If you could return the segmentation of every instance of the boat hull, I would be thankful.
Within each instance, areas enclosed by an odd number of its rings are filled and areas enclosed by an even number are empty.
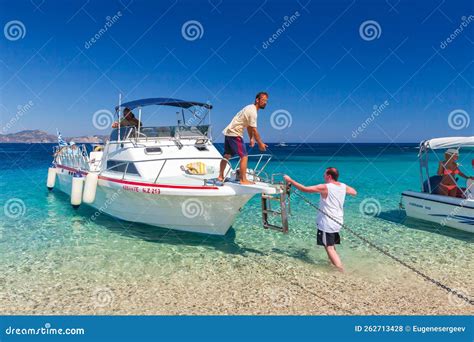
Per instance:
[[[402,193],[402,203],[408,217],[436,223],[441,225],[472,233],[474,233],[474,199],[464,199],[431,194],[411,191],[406,191]]]
[[[124,181],[99,178],[95,201],[91,204],[86,204],[93,207],[97,211],[89,218],[94,221],[103,213],[126,221],[146,224],[154,226],[190,232],[217,235],[225,235],[233,223],[241,208],[253,197],[256,193],[232,194],[210,194],[208,190],[191,189],[187,190],[181,188],[177,189],[167,187],[163,188],[131,185]],[[59,172],[55,188],[69,195],[71,194],[72,176],[68,171]]]

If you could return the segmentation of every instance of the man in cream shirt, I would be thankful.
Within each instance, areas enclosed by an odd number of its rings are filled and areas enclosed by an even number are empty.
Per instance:
[[[253,184],[253,182],[249,181],[246,176],[248,160],[248,156],[243,138],[245,127],[247,130],[250,141],[250,147],[254,147],[256,141],[260,151],[266,151],[267,146],[262,140],[257,130],[257,111],[260,109],[264,109],[268,100],[268,94],[265,92],[259,92],[256,96],[254,104],[248,105],[236,114],[230,124],[222,131],[225,136],[224,158],[228,160],[233,156],[237,154],[241,158],[240,165],[240,184]],[[226,160],[222,160],[220,166],[220,171],[218,180],[223,181],[224,179],[224,171],[227,164]]]

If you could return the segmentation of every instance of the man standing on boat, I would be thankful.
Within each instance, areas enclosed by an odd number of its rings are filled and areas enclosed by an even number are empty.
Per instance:
[[[320,194],[319,210],[317,218],[317,244],[324,246],[330,261],[339,271],[344,272],[342,263],[339,256],[336,251],[335,245],[340,243],[340,237],[339,232],[343,223],[343,207],[346,194],[357,196],[356,190],[344,183],[338,182],[339,174],[338,170],[333,167],[328,167],[324,173],[324,179],[325,183],[311,186],[306,186],[299,183],[285,175],[284,178],[287,183],[293,185],[299,190],[303,192]]]
[[[243,138],[245,127],[247,130],[250,141],[250,147],[253,147],[257,143],[260,151],[266,151],[267,146],[262,140],[257,130],[257,113],[259,109],[264,109],[268,100],[268,94],[265,92],[259,92],[256,96],[254,104],[248,105],[236,114],[231,122],[223,131],[225,137],[224,158],[228,160],[235,155],[239,155],[240,159],[240,184],[253,184],[253,182],[249,181],[246,176],[248,160],[248,156]],[[224,159],[220,164],[220,171],[218,179],[220,181],[224,181],[224,173],[227,163]]]

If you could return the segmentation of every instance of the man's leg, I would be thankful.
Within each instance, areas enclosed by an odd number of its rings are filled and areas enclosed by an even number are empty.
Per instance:
[[[334,245],[330,246],[325,246],[325,249],[329,258],[331,262],[339,271],[344,272],[344,269],[342,263],[338,254],[337,253]]]
[[[249,181],[246,176],[248,160],[248,156],[243,156],[242,158],[241,156],[240,167],[240,183],[243,184],[254,184],[254,182]]]
[[[231,155],[227,154],[224,154],[224,158],[227,159],[225,160],[221,160],[220,164],[220,168],[218,180],[220,181],[224,181],[224,173],[225,169],[229,162],[225,161],[230,159]]]

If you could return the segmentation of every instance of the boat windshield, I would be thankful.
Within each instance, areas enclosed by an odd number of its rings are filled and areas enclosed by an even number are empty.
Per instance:
[[[145,139],[148,138],[166,138],[189,139],[194,139],[207,138],[209,134],[210,125],[203,125],[199,126],[170,126],[148,127],[141,127],[137,138],[137,129],[132,126],[117,128],[112,130],[110,137],[110,141],[117,141],[120,135],[120,140],[125,140],[131,138]]]

